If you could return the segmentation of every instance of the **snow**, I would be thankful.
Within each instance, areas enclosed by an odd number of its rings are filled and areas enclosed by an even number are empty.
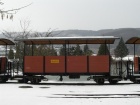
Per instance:
[[[116,85],[109,85],[106,81],[105,85],[98,85],[94,83],[96,82],[90,81],[71,81],[73,82],[67,81],[63,81],[62,83],[54,81],[44,81],[37,85],[25,84],[18,83],[15,81],[8,81],[8,83],[1,83],[0,86],[0,101],[2,105],[119,105],[117,104],[124,105],[139,105],[140,91],[139,84],[133,84],[132,82],[128,81],[122,81],[120,82]],[[77,85],[77,83],[82,84],[84,85]]]
[[[127,55],[127,56],[122,58],[122,60],[125,61],[133,61],[134,59],[134,55]],[[121,59],[121,58],[117,58],[113,56],[112,57],[113,59],[117,61],[120,61]]]

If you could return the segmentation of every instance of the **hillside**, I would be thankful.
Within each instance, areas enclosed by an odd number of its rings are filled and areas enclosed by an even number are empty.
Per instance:
[[[106,36],[111,36],[122,37],[124,40],[125,41],[132,37],[137,36],[135,37],[140,37],[140,28],[121,28],[119,29],[107,29],[95,31],[89,30],[68,30],[56,31],[54,32],[54,36],[62,36],[60,37],[64,36],[66,37],[73,36],[99,36],[97,35]],[[97,53],[99,45],[90,45],[90,48],[96,53]],[[115,49],[117,45],[119,41],[120,40],[116,41],[114,45],[111,45],[111,51],[113,54],[114,47]],[[129,49],[131,55],[132,53],[133,55],[133,46],[131,45],[127,45]],[[136,46],[136,52],[137,50],[140,51],[140,46]],[[58,33],[60,34],[57,34]],[[55,35],[56,34],[58,35]]]
[[[97,36],[95,35],[108,36],[112,36],[123,37],[124,39],[125,40],[126,40],[131,37],[134,36],[140,36],[140,28],[123,28],[119,29],[112,29],[100,30],[96,31],[88,30],[67,30],[55,31],[54,34],[55,36],[66,36],[64,37],[71,36],[95,36],[93,35]],[[56,33],[60,33],[57,35],[55,35]]]

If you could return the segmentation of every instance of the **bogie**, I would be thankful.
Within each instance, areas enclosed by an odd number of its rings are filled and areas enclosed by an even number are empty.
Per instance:
[[[110,84],[117,84],[118,82],[118,80],[108,79],[110,80],[108,80]]]
[[[98,78],[93,80],[99,85],[103,85],[105,81],[105,79],[103,78]]]

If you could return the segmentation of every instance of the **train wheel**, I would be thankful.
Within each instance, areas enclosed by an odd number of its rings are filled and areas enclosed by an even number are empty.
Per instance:
[[[38,78],[36,78],[35,82],[37,85],[40,81]]]
[[[2,81],[2,83],[6,83],[8,80],[8,78],[3,78]]]
[[[31,80],[31,84],[35,84],[36,83],[35,78],[32,78]]]
[[[28,83],[29,80],[26,78],[24,79],[24,83]]]
[[[63,81],[63,78],[60,78],[59,81]]]
[[[118,82],[118,80],[115,80],[109,79],[109,83],[112,84],[117,84]]]
[[[17,81],[19,82],[17,83],[24,83],[24,80],[22,79]]]
[[[32,78],[31,80],[31,84],[39,84],[37,83],[41,82],[41,80],[37,78]]]
[[[63,81],[63,77],[61,75],[59,81]]]
[[[103,85],[105,81],[104,78],[98,78],[100,79],[96,79],[95,82],[100,85]]]
[[[138,84],[140,84],[140,80],[133,80],[133,83]]]
[[[137,81],[140,85],[140,80],[138,80]]]
[[[6,83],[7,80],[3,79],[2,78],[1,83]]]

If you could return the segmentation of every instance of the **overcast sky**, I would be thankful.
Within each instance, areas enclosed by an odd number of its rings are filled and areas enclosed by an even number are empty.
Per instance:
[[[20,31],[20,21],[30,21],[30,25],[29,29],[33,30],[34,31],[47,31],[49,28],[59,30],[75,29],[84,30],[95,30],[106,29],[127,28],[140,28],[140,0],[2,0],[5,4],[2,6],[0,8],[7,9],[11,9],[21,7],[31,3],[33,4],[21,10],[16,14],[14,15],[14,19],[13,21],[5,19],[2,21],[0,18],[0,31],[3,30],[16,31]]]

